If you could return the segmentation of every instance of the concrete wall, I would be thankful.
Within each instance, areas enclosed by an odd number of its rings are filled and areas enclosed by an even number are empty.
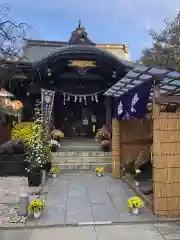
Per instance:
[[[60,47],[52,47],[44,45],[45,46],[36,46],[32,45],[34,46],[28,46],[24,48],[22,55],[30,61],[38,61],[52,54],[60,49]]]
[[[110,52],[114,55],[120,59],[127,60],[131,61],[130,60],[130,53],[129,46],[126,44],[111,44],[113,45],[109,44],[97,44],[97,47],[102,48]]]

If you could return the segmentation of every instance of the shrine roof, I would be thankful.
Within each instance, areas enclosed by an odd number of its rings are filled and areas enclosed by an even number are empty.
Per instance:
[[[117,98],[126,93],[131,89],[137,86],[145,81],[147,81],[158,75],[160,75],[161,76],[159,85],[160,87],[160,94],[165,96],[168,95],[180,95],[180,72],[177,72],[172,70],[150,67],[139,65],[138,67],[137,65],[115,84],[107,90],[103,95],[115,97]],[[152,98],[152,93],[151,91],[150,98]]]

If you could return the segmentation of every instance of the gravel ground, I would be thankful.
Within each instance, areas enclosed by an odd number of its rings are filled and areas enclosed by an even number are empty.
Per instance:
[[[48,180],[44,186],[33,187],[29,187],[27,178],[23,177],[0,177],[0,227],[9,226],[9,225],[14,226],[24,226],[26,223],[26,219],[22,218],[19,217],[19,197],[20,193],[28,193],[29,195],[29,201],[33,200],[34,199],[41,198],[41,193],[43,199],[45,198],[46,194],[49,190],[49,185],[50,179],[48,179]],[[10,217],[12,221],[10,224]]]

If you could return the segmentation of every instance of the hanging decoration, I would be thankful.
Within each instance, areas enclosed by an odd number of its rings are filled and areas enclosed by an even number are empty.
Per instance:
[[[42,109],[42,116],[43,124],[45,125],[49,125],[51,118],[52,109],[54,101],[55,92],[53,91],[42,89],[41,90],[41,101],[42,107],[41,105]]]
[[[147,107],[149,99],[150,93],[152,86],[153,82],[152,80],[148,80],[143,83],[133,88],[119,98],[117,103],[115,106],[115,117],[119,118],[117,119],[122,119],[124,118],[128,119],[132,118],[141,119],[144,117],[147,112]]]
[[[58,92],[62,93],[63,97],[63,104],[66,105],[66,102],[70,102],[72,100],[74,102],[84,103],[86,105],[88,104],[88,100],[92,100],[90,101],[98,103],[98,95],[101,94],[107,90],[104,90],[90,94],[73,94],[66,92],[63,91],[59,89],[55,89],[56,92]]]

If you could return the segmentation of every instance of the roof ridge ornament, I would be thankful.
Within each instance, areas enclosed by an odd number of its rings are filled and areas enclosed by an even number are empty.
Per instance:
[[[78,20],[78,29],[82,28],[81,27],[81,20]]]
[[[68,45],[88,45],[95,46],[95,44],[86,36],[88,35],[84,27],[82,27],[81,22],[81,20],[78,20],[78,25],[76,29],[71,33],[71,36],[68,42]]]

